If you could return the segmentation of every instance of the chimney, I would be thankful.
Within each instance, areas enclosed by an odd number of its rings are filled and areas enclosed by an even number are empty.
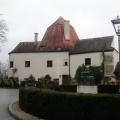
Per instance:
[[[64,32],[65,40],[70,40],[70,24],[69,23],[70,21],[65,20],[64,23]]]
[[[34,37],[34,42],[37,42],[38,40],[38,33],[33,33],[35,34]]]

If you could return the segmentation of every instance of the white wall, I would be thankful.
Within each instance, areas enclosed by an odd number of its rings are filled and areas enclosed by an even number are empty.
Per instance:
[[[105,60],[104,64],[105,74],[104,75],[109,77],[110,76],[114,76],[114,73],[113,73],[115,69],[115,67],[118,61],[118,53],[115,49],[114,51],[106,52],[105,53]]]
[[[78,67],[79,65],[80,67],[83,63],[85,66],[85,58],[91,58],[91,65],[94,66],[95,65],[96,66],[100,66],[102,62],[103,57],[101,52],[97,52],[95,53],[89,53],[79,54],[75,54],[70,56],[70,66],[71,64],[70,69],[71,67],[70,72],[70,74],[73,78],[75,75],[76,71]]]
[[[69,75],[69,52],[45,52],[43,53],[13,53],[9,55],[9,61],[13,61],[14,63],[14,64],[13,68],[9,68],[8,71],[8,75],[9,77],[12,76],[12,70],[15,66],[18,70],[15,75],[17,77],[19,77],[19,80],[24,80],[24,78],[28,78],[31,73],[38,81],[38,78],[43,77],[47,74],[49,74],[52,78],[53,79],[59,79],[59,84],[62,84],[62,75]],[[100,66],[102,62],[103,59],[102,52],[97,52],[93,53],[89,53],[79,54],[70,55],[70,75],[74,78],[76,71],[79,65],[85,64],[85,58],[91,58],[91,65]],[[105,55],[112,56],[113,56],[113,61],[110,63],[108,64],[107,62],[108,67],[110,65],[114,66],[113,67],[111,74],[113,74],[110,76],[114,76],[113,72],[118,59],[118,53],[115,51],[111,52],[105,52]],[[47,67],[47,60],[52,60],[53,62],[53,67]],[[30,61],[30,67],[25,67],[25,61]],[[63,64],[66,62],[68,62],[68,65],[66,66]]]
[[[119,60],[118,56],[120,55],[118,55],[119,53],[119,52],[115,50],[114,51],[114,68],[115,68],[117,63]]]
[[[104,76],[108,76],[108,77],[112,75],[113,77],[114,75],[113,76],[114,67],[114,57],[113,59],[114,54],[113,53],[115,52],[110,52],[112,51],[108,52],[105,52],[104,55]]]
[[[17,77],[19,77],[19,80],[24,80],[24,78],[28,78],[31,73],[36,79],[37,80],[39,79],[37,78],[43,77],[47,74],[49,74],[52,78],[52,79],[56,78],[60,79],[60,85],[62,82],[62,77],[59,75],[64,75],[69,74],[69,66],[64,66],[64,62],[66,61],[69,62],[68,58],[69,60],[68,52],[46,52],[42,53],[13,53],[9,55],[9,61],[13,61],[14,63],[13,69],[15,66],[18,70],[15,75]],[[47,60],[52,60],[53,62],[53,67],[47,67]],[[30,61],[30,67],[25,67],[25,61]],[[9,68],[8,73],[9,78],[12,74],[12,70],[11,69],[13,68]]]

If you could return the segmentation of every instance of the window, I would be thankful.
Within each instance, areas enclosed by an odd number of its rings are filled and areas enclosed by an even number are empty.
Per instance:
[[[68,62],[66,60],[64,64],[66,67],[68,64]]]
[[[14,67],[13,66],[13,61],[10,61],[10,68]]]
[[[25,67],[30,67],[30,61],[25,61]]]
[[[68,66],[69,62],[68,63],[68,59],[63,59],[63,66]]]
[[[44,49],[44,45],[42,45],[41,47],[40,45],[40,50],[43,50]]]
[[[91,65],[91,58],[85,58],[85,65]]]
[[[52,61],[47,61],[47,67],[52,67]]]

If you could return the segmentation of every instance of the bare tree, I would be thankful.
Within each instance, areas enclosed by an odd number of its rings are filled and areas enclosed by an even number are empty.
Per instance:
[[[7,61],[3,63],[3,62],[0,61],[0,77],[2,75],[3,76],[7,76],[8,69],[8,65]]]
[[[0,77],[2,74],[3,64],[0,60]]]
[[[7,31],[8,33],[8,28],[5,21],[4,20],[0,20],[0,44],[3,44],[7,42],[8,40],[6,36]],[[1,14],[0,13],[0,15],[1,15]]]

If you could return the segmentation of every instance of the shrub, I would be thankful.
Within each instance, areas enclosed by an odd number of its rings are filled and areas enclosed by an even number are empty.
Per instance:
[[[35,86],[36,80],[35,82],[35,77],[31,74],[28,78],[25,83],[25,85],[30,86]]]
[[[19,83],[15,83],[14,86],[14,88],[19,88],[19,86],[20,88]]]
[[[36,80],[36,86],[37,88],[41,88],[42,86],[42,80],[38,80],[37,82]]]
[[[77,85],[57,85],[59,86],[55,86],[55,91],[59,91],[72,92],[77,92]]]
[[[13,79],[9,79],[10,85],[10,87],[14,87],[14,84]]]
[[[42,81],[42,87],[47,88],[48,85],[50,81],[51,77],[49,74],[47,75],[45,75],[44,79]]]
[[[49,84],[47,86],[48,89],[54,90],[55,87],[53,86],[55,85]]]
[[[94,76],[95,78],[95,82],[96,84],[100,84],[103,74],[103,71],[101,66],[92,66],[86,67],[83,63],[83,65],[78,67],[76,71],[76,73],[74,79],[76,79],[78,82],[79,85],[81,78],[81,72],[83,72],[87,70],[91,71],[90,72],[90,76]]]
[[[118,93],[119,91],[119,85],[98,85],[98,93]]]
[[[25,85],[25,81],[21,81],[20,86],[20,87],[24,87]]]
[[[2,77],[1,79],[0,77],[0,87],[11,87],[18,88],[19,86],[19,79],[16,77],[9,77],[11,78],[6,77]]]
[[[5,85],[5,87],[11,87],[11,82],[8,80],[6,80]]]
[[[44,79],[48,79],[51,80],[51,76],[48,74],[46,75],[45,75]]]
[[[0,87],[5,87],[5,81],[6,80],[2,79],[0,81]]]
[[[66,119],[73,120],[110,120],[114,119],[115,120],[119,120],[120,116],[120,94],[82,94],[65,92],[61,92],[45,89],[38,89],[34,87],[21,87],[19,93],[19,104],[20,108],[26,112],[38,117],[50,120],[68,120]]]
[[[19,86],[19,81],[18,77],[11,77],[8,79],[10,86],[11,87],[18,88]]]

